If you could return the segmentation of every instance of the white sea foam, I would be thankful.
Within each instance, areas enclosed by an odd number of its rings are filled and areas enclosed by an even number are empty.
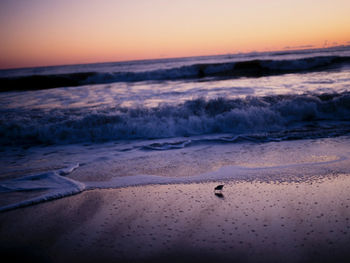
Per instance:
[[[296,182],[317,180],[324,177],[350,173],[348,145],[348,136],[341,139],[336,138],[316,141],[311,140],[270,143],[261,145],[255,144],[246,145],[246,144],[232,146],[225,144],[221,146],[216,143],[211,146],[203,145],[184,150],[180,148],[173,151],[145,153],[141,149],[123,152],[124,158],[120,157],[120,152],[116,153],[118,149],[124,148],[124,145],[102,145],[94,147],[76,146],[70,150],[68,146],[53,151],[57,145],[50,150],[52,154],[50,165],[57,164],[58,156],[66,156],[65,151],[71,153],[68,159],[84,160],[85,164],[78,170],[79,165],[75,164],[63,169],[1,181],[0,186],[0,193],[7,194],[21,193],[24,200],[1,206],[0,211],[4,211],[26,206],[79,193],[86,190],[115,188],[156,184],[172,184],[199,183],[213,181],[229,181]],[[184,175],[180,176],[170,167],[175,165],[175,169],[187,169],[192,170],[192,163],[197,170],[192,176]],[[203,172],[200,163],[204,164],[213,161],[215,169]],[[32,150],[34,155],[42,156],[45,149],[39,148]],[[149,173],[142,173],[142,171],[154,171],[166,169],[160,175]],[[132,170],[132,175],[127,175],[123,172],[116,174],[115,170],[121,168],[126,172]],[[191,142],[184,140],[183,142],[175,141],[173,145],[182,145]],[[69,175],[75,168],[74,180],[65,176]],[[159,150],[163,150],[163,146],[161,142],[154,146]],[[225,160],[232,158],[231,163],[239,164],[221,164]],[[37,193],[36,197],[32,197],[32,193]],[[26,197],[26,193],[30,193],[29,198]],[[97,167],[98,171],[92,171]],[[164,148],[170,147],[167,144]],[[196,159],[192,159],[199,154]],[[84,176],[88,172],[88,177]]]
[[[255,180],[260,181],[278,181],[280,180],[284,182],[293,181],[301,181],[309,179],[307,175],[313,175],[312,180],[317,173],[317,177],[322,177],[322,174],[328,175],[329,171],[322,170],[326,167],[332,164],[344,162],[348,160],[349,153],[345,156],[339,156],[332,160],[328,161],[307,162],[300,164],[277,165],[262,167],[248,167],[233,165],[226,165],[214,171],[200,174],[196,176],[184,177],[176,177],[149,175],[139,175],[120,177],[115,177],[108,181],[86,182],[86,189],[103,189],[145,185],[156,184],[175,184],[198,183],[214,181],[223,181],[227,180],[242,181],[251,181]],[[300,174],[299,170],[304,170],[306,167],[308,170],[306,176]],[[282,179],[275,175],[277,173],[286,173]]]
[[[25,176],[18,178],[0,182],[0,193],[30,192],[34,192],[39,191],[38,196],[28,199],[24,200],[14,203],[6,205],[0,207],[0,212],[30,205],[71,195],[76,194],[82,192],[85,188],[85,184],[71,179],[63,176],[67,175],[79,167],[79,163],[70,167],[64,169],[37,174],[33,175]]]
[[[272,140],[279,139],[290,139],[290,133],[296,138],[324,137],[345,134],[349,132],[350,100],[349,92],[341,93],[313,95],[312,94],[238,98],[234,99],[217,98],[209,100],[201,99],[190,100],[178,105],[161,105],[155,108],[141,107],[106,107],[102,109],[92,111],[88,108],[68,109],[57,109],[49,111],[38,109],[34,111],[20,110],[3,110],[0,119],[2,124],[0,128],[0,144],[9,145],[64,144],[87,142],[100,142],[112,140],[146,139],[165,138],[214,134],[230,134],[247,138],[254,138],[258,141],[260,136],[264,142],[268,137]],[[182,145],[169,144],[168,149],[180,147]]]

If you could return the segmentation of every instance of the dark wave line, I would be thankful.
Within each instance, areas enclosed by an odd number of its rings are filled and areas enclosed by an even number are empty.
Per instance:
[[[18,77],[0,78],[0,91],[11,91],[16,90],[20,91],[35,90],[55,88],[59,87],[78,86],[82,85],[82,82],[88,78],[96,75],[99,73],[91,72],[84,73],[59,74],[55,75],[37,75]]]
[[[221,63],[195,64],[176,68],[164,69],[141,72],[118,72],[110,73],[92,72],[65,74],[49,75],[36,75],[20,77],[14,77],[0,78],[0,91],[25,90],[34,90],[73,86],[119,82],[159,81],[166,80],[179,80],[192,79],[215,78],[233,78],[248,77],[253,78],[265,76],[295,73],[305,73],[329,70],[340,68],[346,65],[350,65],[350,57],[330,56],[319,56],[306,58],[286,60],[253,60],[233,62]]]

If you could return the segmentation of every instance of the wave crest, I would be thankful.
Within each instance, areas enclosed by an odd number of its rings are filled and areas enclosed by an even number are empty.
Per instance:
[[[350,110],[350,92],[338,94],[304,95],[287,95],[230,99],[221,98],[206,100],[201,98],[187,101],[177,106],[165,105],[153,108],[125,108],[117,107],[91,112],[85,109],[67,110],[57,109],[49,112],[38,110],[29,111],[19,110],[2,110],[0,117],[0,145],[9,145],[63,144],[67,143],[98,142],[114,140],[149,139],[204,135],[205,134],[221,134],[244,135],[262,134],[266,136],[290,131],[313,132],[317,131],[321,136],[329,136],[330,132],[338,134],[349,132]],[[178,145],[168,145],[169,148],[176,148]]]

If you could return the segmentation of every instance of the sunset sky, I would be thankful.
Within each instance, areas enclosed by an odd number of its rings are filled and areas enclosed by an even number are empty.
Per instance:
[[[8,68],[131,60],[154,58],[221,54],[254,51],[279,50],[289,48],[318,47],[350,44],[350,0],[178,0],[174,1],[156,0],[0,0],[0,68]]]

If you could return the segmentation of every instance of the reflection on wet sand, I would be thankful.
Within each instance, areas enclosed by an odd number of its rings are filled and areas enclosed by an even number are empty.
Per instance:
[[[3,227],[0,231],[2,247],[24,249],[29,243],[34,251],[44,251],[50,256],[54,255],[51,262],[62,262],[66,260],[89,260],[151,262],[163,261],[172,262],[209,262],[215,260],[222,262],[343,262],[350,259],[348,247],[350,240],[350,178],[349,174],[337,175],[331,174],[321,180],[298,182],[225,182],[225,199],[222,193],[212,193],[217,183],[159,185],[87,191],[78,195],[30,207],[3,213],[0,217],[0,222]],[[52,242],[44,242],[42,238],[49,235]]]

